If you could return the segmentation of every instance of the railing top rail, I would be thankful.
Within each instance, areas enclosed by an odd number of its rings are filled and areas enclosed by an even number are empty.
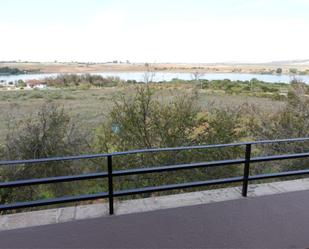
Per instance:
[[[7,165],[30,164],[42,163],[49,162],[66,161],[86,159],[90,159],[101,158],[110,156],[133,155],[131,154],[150,153],[165,152],[174,151],[181,151],[188,150],[203,149],[220,148],[231,147],[244,146],[249,144],[253,145],[268,144],[276,143],[293,142],[300,142],[309,141],[309,137],[304,138],[283,139],[273,140],[264,140],[258,141],[244,142],[225,144],[204,145],[194,146],[174,147],[162,148],[140,149],[121,152],[116,152],[100,154],[83,155],[75,156],[56,157],[50,158],[33,159],[27,160],[0,161],[0,166]]]

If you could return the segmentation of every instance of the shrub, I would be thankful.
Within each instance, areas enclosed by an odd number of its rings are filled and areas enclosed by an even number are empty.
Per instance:
[[[38,90],[33,90],[29,96],[29,98],[37,99],[44,98],[44,94]]]
[[[145,148],[168,147],[186,146],[211,143],[230,142],[238,139],[240,134],[237,128],[237,120],[238,116],[232,111],[222,111],[214,110],[210,113],[201,111],[196,102],[197,96],[177,96],[167,104],[162,103],[154,97],[153,89],[148,86],[142,86],[137,88],[136,95],[131,99],[122,97],[117,101],[115,101],[114,107],[111,111],[106,120],[96,131],[95,142],[95,146],[98,152],[127,151],[127,150]],[[193,151],[143,154],[134,156],[124,156],[115,158],[115,167],[119,169],[135,167],[157,165],[165,165],[181,163],[191,163],[196,161],[209,160],[232,157],[236,157],[239,152],[237,149],[226,149],[221,151]],[[119,182],[115,183],[118,188],[127,187],[139,187],[157,184],[163,184],[203,179],[209,179],[213,177],[222,177],[234,175],[238,172],[238,168],[232,168],[226,169],[197,169],[193,171],[185,173],[181,172],[176,172],[172,174],[160,174],[149,176],[141,176],[132,180],[128,179],[119,180]]]
[[[277,74],[282,74],[283,71],[282,68],[277,68],[276,71]]]
[[[87,151],[87,144],[86,136],[82,134],[62,107],[52,103],[45,103],[37,112],[32,114],[29,118],[20,121],[12,120],[8,120],[8,132],[4,144],[0,149],[0,154],[2,159],[7,160],[35,159],[84,153]],[[71,162],[54,162],[46,164],[20,165],[13,167],[0,168],[0,182],[32,178],[36,178],[67,175],[76,172],[79,168],[72,166]],[[21,201],[27,201],[40,198],[46,193],[50,196],[60,196],[71,193],[78,192],[79,188],[74,189],[70,184],[51,184],[53,185],[35,186],[15,189],[13,188],[0,190],[0,204]]]
[[[294,68],[290,68],[289,71],[291,74],[297,74],[298,70]]]

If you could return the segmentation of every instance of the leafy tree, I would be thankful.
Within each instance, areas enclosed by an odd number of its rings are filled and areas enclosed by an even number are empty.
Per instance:
[[[162,103],[155,98],[153,89],[148,85],[137,88],[136,95],[130,99],[123,97],[116,101],[114,106],[107,118],[105,123],[100,126],[96,131],[95,146],[99,152],[125,151],[133,149],[198,145],[210,143],[231,142],[238,139],[240,134],[237,130],[237,115],[233,116],[233,114],[226,111],[211,111],[213,112],[202,111],[198,106],[196,101],[197,95],[185,96],[177,96],[172,100],[167,103]],[[200,150],[179,152],[157,153],[146,153],[129,156],[122,156],[114,159],[115,169],[145,167],[153,165],[173,165],[179,163],[188,163],[234,157],[239,156],[239,150],[230,149],[220,150]],[[186,182],[192,180],[203,180],[215,177],[225,177],[236,174],[239,169],[231,167],[222,169],[196,169],[195,171],[177,172],[170,174],[158,174],[146,175],[120,180],[116,184],[118,188],[127,187],[138,187],[159,184]]]
[[[22,80],[18,80],[17,85],[17,86],[23,88],[21,87],[26,87],[27,86],[25,82]]]
[[[276,71],[277,74],[282,74],[283,71],[282,68],[277,68]]]
[[[5,143],[0,149],[1,158],[5,160],[15,160],[43,158],[59,156],[80,154],[82,151],[87,152],[87,141],[86,136],[81,133],[72,120],[62,107],[52,103],[46,103],[35,113],[25,120],[18,121],[10,120]],[[50,162],[52,163],[21,165],[0,168],[0,182],[24,179],[68,175],[80,170],[77,166],[70,162]],[[66,194],[76,192],[69,183],[65,185],[59,184],[51,184],[53,185],[33,186],[15,189],[2,189],[0,192],[0,203],[30,200],[39,198],[57,196],[62,196]]]
[[[168,147],[183,145],[188,145],[192,144],[194,139],[190,134],[192,135],[194,129],[200,121],[196,119],[198,113],[198,109],[194,100],[194,97],[182,96],[177,97],[167,105],[161,104],[159,100],[155,99],[153,90],[149,87],[142,86],[137,88],[137,94],[132,100],[121,96],[119,101],[115,101],[114,106],[109,115],[108,119],[97,131],[97,148],[101,151],[121,151],[139,148]]]
[[[150,63],[146,63],[144,64],[145,68],[145,71],[143,75],[143,82],[147,84],[153,82],[155,78],[155,72],[153,67]]]
[[[18,68],[2,67],[0,67],[0,74],[13,74],[11,75],[23,74],[27,72],[25,71],[19,70]]]
[[[297,74],[298,70],[295,68],[290,68],[289,71],[291,74]]]
[[[120,78],[118,77],[102,77],[101,75],[81,74],[83,75],[73,74],[63,74],[61,75],[57,75],[57,77],[49,77],[45,79],[46,82],[48,86],[59,87],[61,88],[66,87],[81,87],[82,89],[86,86],[101,87],[108,87],[115,86],[121,83],[122,82]]]
[[[287,98],[287,102],[284,108],[278,112],[266,115],[259,113],[254,113],[252,116],[252,121],[248,127],[251,131],[253,136],[258,140],[271,139],[298,138],[303,137],[309,137],[309,100],[306,95],[307,87],[303,83],[294,81],[292,84]],[[260,149],[260,153],[265,154],[275,154],[298,153],[305,152],[309,144],[308,142],[301,142],[297,143],[286,143],[262,146]],[[293,170],[307,168],[306,161],[299,159],[301,160],[286,161],[282,161],[279,167],[277,163],[268,164],[268,169],[287,170]]]

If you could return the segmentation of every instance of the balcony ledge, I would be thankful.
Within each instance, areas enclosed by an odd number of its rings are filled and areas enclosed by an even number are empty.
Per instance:
[[[174,195],[171,195],[115,202],[115,215],[120,215],[136,213],[173,208],[198,205],[233,200],[242,199],[241,192],[241,187],[234,187],[230,188],[224,188],[197,192],[193,192]],[[101,203],[103,204],[80,205],[78,206],[44,210],[7,215],[0,216],[0,231],[31,227],[45,225],[62,223],[77,220],[81,220],[108,216],[108,203]],[[263,184],[253,184],[249,185],[248,194],[248,198],[292,192],[296,191],[309,190],[309,178],[308,178],[298,180],[275,182]]]

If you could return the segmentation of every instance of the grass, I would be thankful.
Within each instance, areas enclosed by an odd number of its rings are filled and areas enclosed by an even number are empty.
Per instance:
[[[135,86],[123,86],[84,90],[68,89],[42,90],[37,90],[27,91],[23,90],[15,91],[0,91],[0,145],[5,138],[6,132],[6,125],[11,118],[19,120],[24,119],[37,110],[45,101],[53,101],[62,105],[69,112],[76,122],[89,132],[103,122],[106,115],[113,105],[113,100],[121,94],[128,96],[133,95]],[[263,111],[268,112],[277,112],[284,104],[284,102],[261,97],[234,95],[227,94],[223,91],[209,91],[206,89],[197,89],[195,84],[155,84],[155,95],[162,101],[168,101],[176,96],[197,92],[199,104],[203,109],[208,108],[228,108],[226,107],[236,108],[246,103],[250,105],[255,105]]]

